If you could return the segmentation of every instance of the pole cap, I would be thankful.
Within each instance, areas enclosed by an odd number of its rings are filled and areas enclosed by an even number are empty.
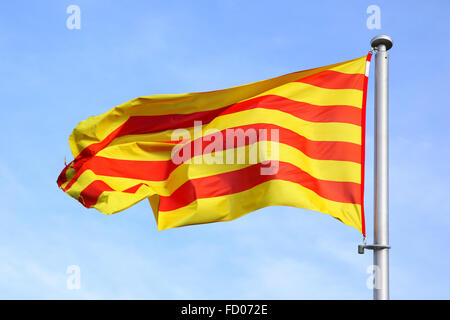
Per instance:
[[[386,47],[386,51],[392,48],[393,44],[393,41],[389,36],[385,35],[376,35],[371,41],[371,45],[374,49],[375,48],[379,45],[384,44]]]

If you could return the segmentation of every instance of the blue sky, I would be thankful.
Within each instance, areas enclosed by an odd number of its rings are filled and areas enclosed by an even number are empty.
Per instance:
[[[144,95],[214,90],[251,82],[295,71],[329,64],[366,55],[371,37],[381,33],[390,34],[395,44],[390,53],[390,179],[391,297],[395,299],[450,299],[450,209],[446,202],[450,190],[449,105],[450,81],[448,1],[248,1],[223,0],[215,1],[5,1],[0,3],[0,85],[2,120],[0,161],[0,299],[98,299],[372,299],[372,291],[366,288],[367,268],[372,262],[372,254],[358,255],[356,249],[362,238],[357,231],[323,214],[287,207],[266,208],[229,222],[158,231],[148,202],[144,201],[117,215],[105,216],[93,209],[88,210],[57,188],[56,179],[64,165],[64,158],[72,160],[67,138],[78,122],[90,116],[100,114],[125,101]],[[372,241],[373,213],[373,81],[369,81],[367,129],[366,197],[368,240]],[[81,30],[66,29],[67,8],[72,3],[81,8]],[[373,3],[381,8],[381,30],[368,30],[366,8]],[[66,268],[77,264],[81,271],[81,289],[68,291]]]

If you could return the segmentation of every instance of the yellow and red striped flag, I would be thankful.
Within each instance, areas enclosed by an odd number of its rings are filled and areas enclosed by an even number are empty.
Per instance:
[[[364,160],[365,110],[369,62],[371,57],[370,52],[367,56],[323,67],[296,72],[270,79],[218,91],[183,94],[144,96],[122,104],[103,114],[82,121],[73,131],[68,141],[75,159],[62,170],[57,182],[60,188],[88,208],[94,207],[105,214],[117,213],[148,197],[160,230],[188,225],[232,220],[252,211],[272,205],[285,205],[313,210],[328,214],[365,234],[363,201],[364,185]]]

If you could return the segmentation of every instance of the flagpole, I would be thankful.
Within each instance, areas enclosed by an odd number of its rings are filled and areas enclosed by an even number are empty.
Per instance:
[[[388,36],[384,35],[380,35],[375,37],[371,40],[371,44],[376,53],[375,58],[375,164],[374,173],[375,177],[374,194],[374,263],[375,268],[374,273],[374,283],[373,296],[374,300],[385,300],[389,299],[389,230],[388,193],[388,166],[388,82],[388,55],[387,51],[392,47],[393,43],[392,39]]]

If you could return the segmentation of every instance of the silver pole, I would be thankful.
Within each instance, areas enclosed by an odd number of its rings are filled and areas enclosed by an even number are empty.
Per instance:
[[[389,224],[388,201],[388,113],[388,56],[387,51],[392,47],[393,43],[392,39],[388,36],[384,35],[379,35],[372,39],[371,44],[376,51],[375,60],[375,157],[374,216],[374,264],[375,268],[374,277],[374,300],[385,300],[389,299]]]

